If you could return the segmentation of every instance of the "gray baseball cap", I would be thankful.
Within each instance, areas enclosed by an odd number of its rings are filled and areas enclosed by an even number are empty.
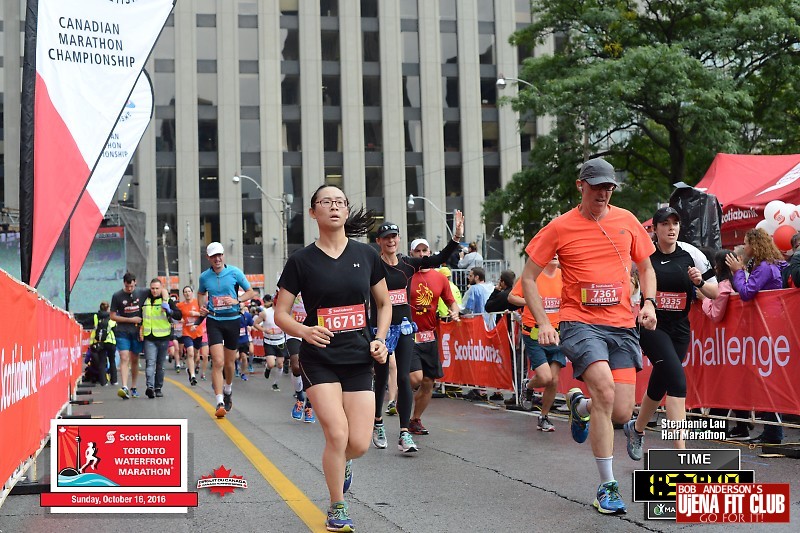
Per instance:
[[[613,166],[602,158],[594,158],[584,163],[581,168],[579,175],[579,179],[585,181],[590,185],[597,185],[605,183],[610,183],[615,185],[619,185],[616,179],[616,175]]]

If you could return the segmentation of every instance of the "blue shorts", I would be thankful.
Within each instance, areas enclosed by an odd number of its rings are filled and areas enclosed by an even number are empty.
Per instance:
[[[530,363],[532,369],[534,370],[544,364],[556,363],[560,364],[562,368],[566,366],[566,358],[558,345],[552,346],[543,346],[526,334],[522,338],[526,356]]]
[[[134,333],[127,333],[123,332],[119,333],[115,333],[117,348],[120,352],[125,351],[131,351],[135,356],[143,352],[143,342],[138,339],[138,332]]]
[[[628,328],[588,324],[575,321],[561,321],[560,328],[561,350],[573,364],[573,377],[578,379],[589,366],[598,361],[607,361],[611,370],[630,368],[635,368],[638,373],[642,368],[642,354],[639,342],[639,331],[635,328]]]

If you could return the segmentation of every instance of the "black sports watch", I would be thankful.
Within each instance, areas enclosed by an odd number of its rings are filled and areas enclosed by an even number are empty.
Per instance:
[[[701,280],[700,284],[696,285],[694,286],[699,289],[705,285],[705,280],[701,279]]]
[[[373,341],[377,341],[385,345],[385,340],[382,338],[378,337],[374,337],[373,340]]]
[[[655,308],[657,307],[656,303],[656,299],[652,297],[647,297],[649,298],[644,298],[643,302],[644,301],[650,301],[653,305],[654,309]]]

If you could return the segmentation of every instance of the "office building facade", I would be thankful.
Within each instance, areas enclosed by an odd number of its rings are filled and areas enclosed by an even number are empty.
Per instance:
[[[364,205],[405,229],[404,244],[421,235],[436,249],[447,243],[446,213],[459,208],[466,214],[466,241],[476,241],[488,259],[507,259],[518,273],[522,266],[518,246],[499,237],[500,219],[481,222],[482,201],[492,191],[505,185],[524,163],[537,127],[545,127],[543,120],[519,123],[519,115],[507,106],[498,106],[497,76],[516,77],[523,52],[507,43],[511,33],[531,22],[528,0],[178,0],[146,66],[154,85],[155,115],[119,188],[116,201],[146,213],[147,272],[139,276],[179,274],[181,284],[196,283],[200,271],[207,266],[203,246],[214,240],[224,244],[228,263],[241,266],[249,274],[264,273],[266,287],[272,287],[285,255],[313,241],[317,228],[307,215],[311,194],[323,182],[343,187],[354,206]],[[18,203],[20,95],[10,88],[20,87],[24,0],[8,0],[3,4],[0,43],[0,100],[3,112],[2,151],[3,206],[14,208]],[[505,90],[509,96],[517,90],[511,82]],[[410,206],[409,195],[424,197]]]

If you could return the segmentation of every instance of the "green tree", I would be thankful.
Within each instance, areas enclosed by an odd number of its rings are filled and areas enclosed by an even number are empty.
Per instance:
[[[576,172],[585,157],[605,156],[625,177],[625,184],[615,196],[614,203],[630,209],[642,219],[650,217],[657,201],[665,201],[676,181],[698,182],[716,153],[785,153],[800,149],[800,110],[796,98],[800,84],[800,1],[788,0],[531,0],[534,23],[510,36],[510,43],[529,48],[555,37],[557,44],[555,54],[525,59],[519,78],[531,82],[533,88],[520,84],[518,96],[510,100],[513,107],[524,114],[559,116],[555,130],[536,138],[529,167],[518,173],[507,186],[487,197],[483,215],[509,214],[508,233],[523,242],[550,219],[577,203]]]

